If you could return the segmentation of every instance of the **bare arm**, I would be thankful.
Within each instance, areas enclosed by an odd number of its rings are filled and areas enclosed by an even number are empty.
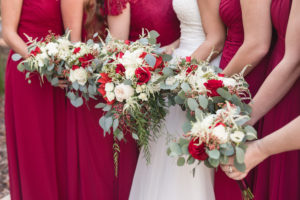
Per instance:
[[[206,36],[205,40],[192,55],[192,58],[194,58],[198,60],[206,60],[209,56],[213,50],[219,53],[222,51],[225,39],[226,34],[225,32],[225,28],[219,15],[219,8],[220,0],[198,0],[198,4],[200,12],[201,18],[201,19]],[[214,56],[210,59],[212,59],[218,55],[219,54],[214,54]]]
[[[224,72],[228,77],[236,73],[240,73],[245,66],[250,64],[253,67],[250,67],[246,70],[245,75],[249,73],[261,60],[267,53],[269,49],[271,41],[272,33],[270,10],[271,0],[263,0],[265,1],[257,0],[240,0],[241,4],[244,32],[244,42],[230,62],[224,70],[223,74]]]
[[[17,30],[20,18],[23,1],[21,0],[2,0],[1,3],[2,24],[3,26],[3,37],[5,41],[11,49],[12,49],[17,53],[19,54],[24,58],[28,57],[28,52],[26,43],[22,40],[20,36],[18,35]]]
[[[252,113],[252,118],[250,122],[252,124],[254,124],[263,116],[283,98],[293,85],[299,78],[300,74],[300,59],[299,55],[300,49],[300,16],[299,12],[300,6],[300,1],[293,1],[287,29],[285,45],[286,45],[285,54],[282,60],[274,70],[270,74],[265,81],[254,98],[252,105],[253,110]],[[267,98],[271,96],[273,98]]]
[[[107,19],[108,21],[108,25],[110,32],[112,36],[113,37],[117,39],[126,40],[129,38],[130,26],[130,3],[127,3],[126,7],[120,15],[116,16],[108,15]]]
[[[61,0],[61,8],[64,26],[66,30],[67,29],[71,30],[71,41],[75,42],[80,41],[81,41],[82,28],[83,18],[83,12],[84,0]]]
[[[300,150],[300,116],[299,116],[288,124],[282,128],[265,137],[262,139],[249,143],[245,156],[245,162],[246,168],[245,172],[240,172],[236,169],[232,166],[232,173],[229,169],[233,164],[233,159],[231,158],[228,164],[221,166],[222,170],[231,178],[236,180],[240,180],[246,177],[249,171],[252,169],[264,160],[270,156],[280,153],[295,150]]]

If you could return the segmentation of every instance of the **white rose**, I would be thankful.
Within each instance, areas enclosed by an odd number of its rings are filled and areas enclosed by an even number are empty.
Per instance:
[[[148,100],[147,95],[146,93],[142,93],[137,97],[143,101],[147,101]]]
[[[152,83],[157,81],[157,80],[162,76],[156,73],[153,73],[151,76],[151,80],[150,80]]]
[[[100,52],[100,48],[99,44],[94,44],[93,46],[93,50]]]
[[[176,82],[176,78],[174,77],[168,77],[165,82],[167,83],[165,84],[171,86],[174,85]]]
[[[106,83],[105,86],[105,91],[108,92],[112,92],[114,88],[114,84],[112,83]]]
[[[191,131],[194,134],[203,133],[207,132],[209,128],[212,124],[215,118],[215,115],[211,114],[213,115],[209,115],[202,120],[203,121],[198,121],[195,123],[194,123],[192,128]],[[202,136],[204,136],[203,134]]]
[[[120,63],[124,65],[126,67],[131,68],[135,68],[135,69],[141,65],[142,65],[143,61],[139,56],[140,56],[140,53],[137,51],[131,53],[130,51],[126,51],[123,56],[120,60]]]
[[[219,125],[215,127],[212,132],[214,136],[215,136],[219,139],[221,144],[223,144],[229,141],[228,140],[229,133],[228,133],[223,125]]]
[[[137,85],[136,90],[137,93],[141,93],[142,91],[142,89],[140,85]]]
[[[87,74],[86,70],[80,67],[80,68],[74,70],[70,70],[70,75],[69,79],[72,83],[73,82],[77,81],[80,85],[84,86],[87,81]]]
[[[119,85],[115,87],[114,91],[117,101],[122,102],[127,99],[134,95],[134,90],[130,85],[126,85],[122,83],[122,84]]]
[[[112,92],[108,92],[107,91],[106,96],[108,100],[109,101],[113,101],[115,98],[115,94]]]
[[[71,44],[72,43],[68,40],[64,39],[58,39],[59,47],[60,50],[66,51],[70,51],[69,48]]]
[[[49,56],[54,56],[58,54],[58,44],[56,43],[51,42],[47,44],[46,47],[46,48],[48,52]]]
[[[235,79],[231,78],[225,78],[222,80],[225,87],[226,87],[230,86],[235,87],[237,83]]]
[[[243,139],[245,135],[243,132],[239,131],[235,131],[234,133],[230,135],[231,140],[236,143],[240,143]]]
[[[135,75],[136,68],[132,67],[127,67],[125,73],[126,80],[127,79],[132,79]]]

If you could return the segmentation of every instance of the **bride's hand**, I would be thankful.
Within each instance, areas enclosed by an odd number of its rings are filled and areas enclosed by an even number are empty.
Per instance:
[[[163,53],[167,54],[172,55],[174,51],[174,47],[172,45],[168,45],[161,48],[165,49],[164,50]]]
[[[162,48],[164,49],[164,53],[167,54],[172,55],[175,49],[179,47],[180,41],[178,38],[177,40],[170,44],[163,47]]]
[[[228,177],[235,180],[241,180],[246,177],[250,170],[251,170],[260,163],[268,157],[267,153],[263,152],[260,146],[260,140],[257,140],[252,142],[247,143],[248,146],[245,155],[245,159],[244,159],[246,167],[246,168],[245,172],[241,172],[237,170],[234,166],[234,158],[232,157],[230,158],[228,163],[225,165],[221,165],[221,169],[225,172]]]

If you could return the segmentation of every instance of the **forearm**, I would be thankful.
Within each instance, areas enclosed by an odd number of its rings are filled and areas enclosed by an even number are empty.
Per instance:
[[[252,108],[252,118],[249,124],[254,124],[282,99],[287,93],[300,76],[300,66],[295,64],[287,59],[284,58],[273,71],[272,71],[258,91],[251,104]]]
[[[288,124],[275,132],[265,137],[259,141],[259,145],[261,150],[270,156],[276,154],[288,151],[296,150],[300,150],[300,116],[298,116],[298,117]]]
[[[126,3],[126,8],[124,8],[121,14],[117,16],[108,15],[107,19],[108,23],[109,30],[112,37],[118,39],[122,40],[126,40],[129,39],[130,25],[130,3]]]
[[[61,9],[63,20],[64,25],[65,29],[67,29],[71,30],[71,41],[76,42],[81,41],[82,33],[83,12],[83,10],[84,0],[61,0]]]
[[[250,42],[244,42],[230,62],[226,67],[223,72],[224,74],[228,76],[232,76],[234,74],[239,73],[243,70],[245,66],[249,66],[245,72],[245,76],[253,70],[254,68],[261,60],[267,53],[268,49],[268,47],[260,47],[254,43]]]
[[[210,58],[209,62],[215,58],[219,55],[223,48],[223,44],[224,44],[221,40],[215,39],[217,40],[205,40],[197,49],[192,55],[192,57],[197,59],[198,60],[206,60],[209,58]]]
[[[28,52],[26,43],[25,43],[15,31],[6,31],[4,28],[3,32],[3,36],[4,40],[11,49],[15,52],[19,54],[24,58],[28,57]]]

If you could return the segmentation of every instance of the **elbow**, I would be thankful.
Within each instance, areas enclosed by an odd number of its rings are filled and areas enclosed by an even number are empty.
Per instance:
[[[225,36],[217,36],[211,37],[207,36],[207,42],[212,49],[220,54],[222,51],[224,46],[225,40]]]
[[[255,42],[253,41],[244,41],[243,45],[247,52],[247,55],[252,55],[253,59],[259,61],[267,55],[269,51],[270,46],[270,42],[266,41],[260,41],[256,40]]]

